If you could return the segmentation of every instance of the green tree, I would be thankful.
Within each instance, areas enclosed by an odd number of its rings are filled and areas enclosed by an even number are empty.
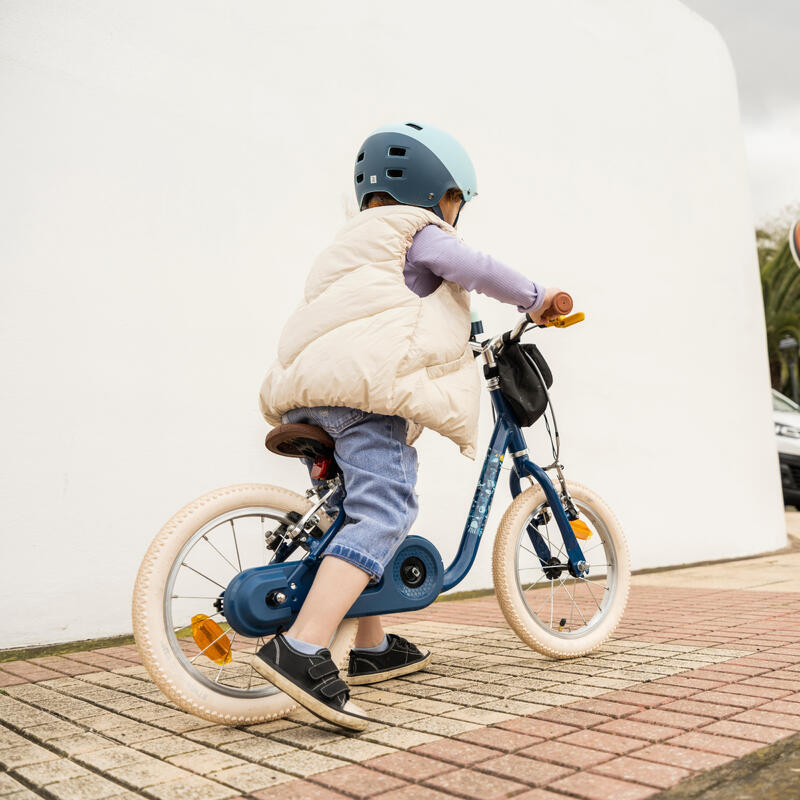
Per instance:
[[[756,236],[765,316],[770,374],[773,388],[784,391],[789,380],[789,372],[785,359],[781,356],[778,345],[783,336],[790,335],[800,342],[800,272],[791,255],[788,242],[788,235],[793,221],[800,217],[800,208],[788,209],[756,230]]]

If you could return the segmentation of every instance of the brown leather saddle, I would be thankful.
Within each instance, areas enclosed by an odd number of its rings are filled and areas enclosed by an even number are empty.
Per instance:
[[[313,463],[313,468],[311,476],[318,479],[329,479],[339,470],[334,458],[334,440],[320,427],[313,425],[301,423],[289,423],[277,426],[268,433],[265,440],[265,445],[267,449],[279,455],[298,458],[309,458]]]

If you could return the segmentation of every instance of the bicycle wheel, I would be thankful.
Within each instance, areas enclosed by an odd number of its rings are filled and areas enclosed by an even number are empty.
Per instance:
[[[184,507],[165,524],[146,552],[135,583],[132,607],[134,637],[144,665],[160,690],[185,711],[214,722],[230,725],[254,724],[286,715],[298,706],[250,667],[249,658],[269,639],[247,639],[226,628],[220,596],[232,578],[242,570],[270,562],[273,552],[266,547],[266,538],[277,526],[290,523],[289,512],[305,513],[312,501],[291,491],[270,485],[244,484],[215,490]],[[355,637],[356,620],[345,620],[337,631],[330,648],[334,662],[342,669]],[[319,527],[325,531],[332,522],[321,510]]]
[[[583,522],[588,526],[589,537],[580,542],[589,570],[589,578],[574,578],[567,569],[568,556],[558,527],[551,514],[542,488],[537,484],[519,494],[506,511],[500,523],[493,550],[493,577],[499,604],[508,623],[521,639],[538,652],[556,658],[576,657],[593,651],[607,639],[618,625],[626,605],[630,584],[630,569],[628,548],[620,526],[609,507],[597,494],[582,485],[567,481],[568,490]],[[541,557],[547,550],[551,555],[546,561]]]

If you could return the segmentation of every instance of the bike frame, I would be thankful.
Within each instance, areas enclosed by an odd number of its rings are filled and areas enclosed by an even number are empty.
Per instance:
[[[522,431],[499,388],[490,388],[489,393],[496,415],[495,424],[457,552],[452,562],[445,570],[442,591],[452,589],[467,575],[476,557],[494,495],[503,461],[509,452],[514,462],[509,479],[512,496],[516,497],[521,491],[520,480],[527,477],[536,481],[543,489],[549,506],[561,534],[570,563],[576,575],[585,576],[589,572],[576,567],[586,561],[569,519],[577,515],[565,510],[557,491],[546,472],[528,457],[527,445]],[[343,506],[340,502],[336,519],[311,550],[302,563],[313,568],[322,557],[327,546],[343,524],[345,516]],[[548,545],[542,538],[534,525],[529,525],[528,533],[543,564],[552,556]]]
[[[521,491],[521,478],[530,478],[542,487],[550,511],[561,533],[563,547],[553,554],[549,542],[540,534],[537,526],[544,520],[538,516],[527,523],[526,532],[542,565],[554,565],[567,570],[575,577],[587,577],[588,570],[584,556],[570,523],[577,513],[561,480],[563,500],[546,471],[529,458],[525,438],[499,387],[499,381],[492,369],[493,350],[476,346],[476,354],[481,351],[487,360],[487,385],[495,414],[495,424],[457,552],[451,564],[445,570],[434,544],[412,535],[400,546],[426,560],[434,577],[423,595],[407,592],[396,577],[392,576],[367,586],[348,612],[347,616],[367,616],[422,608],[434,601],[437,595],[454,587],[467,575],[475,560],[506,454],[510,453],[513,463],[509,478],[511,493],[515,498]],[[288,625],[301,607],[328,546],[344,523],[346,516],[342,499],[333,523],[321,534],[306,535],[303,540],[309,552],[299,561],[285,560],[300,544],[292,536],[277,547],[273,561],[267,565],[246,570],[235,577],[225,591],[225,614],[232,627],[248,636],[258,636]],[[326,492],[339,484],[328,482],[317,484],[318,508]],[[302,525],[311,520],[313,509],[302,519]],[[566,549],[567,565],[560,561]]]

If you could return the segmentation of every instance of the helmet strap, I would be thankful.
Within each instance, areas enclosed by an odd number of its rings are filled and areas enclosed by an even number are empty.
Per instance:
[[[435,207],[431,207],[430,210],[443,221],[445,221],[441,208],[438,203]],[[466,200],[462,199],[457,213],[454,221],[452,227],[456,227],[461,211],[466,203]]]
[[[466,200],[462,199],[462,200],[457,213],[455,219],[453,223],[453,227],[456,227],[461,211],[466,203]]]

